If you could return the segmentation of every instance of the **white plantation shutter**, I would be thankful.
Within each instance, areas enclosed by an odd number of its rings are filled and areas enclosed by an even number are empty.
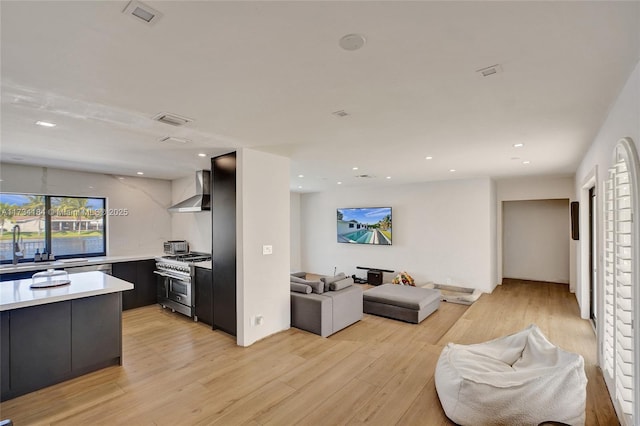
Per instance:
[[[603,333],[604,355],[603,353],[604,363],[603,368],[610,377],[614,377],[615,319],[615,314],[614,310],[615,302],[615,250],[614,225],[614,184],[615,170],[609,170],[609,177],[605,183],[605,211],[604,215],[605,219],[605,244],[604,253],[605,257],[604,266],[604,322]]]
[[[634,273],[634,245],[638,237],[634,235],[632,187],[628,166],[622,151],[624,147],[617,145],[614,165],[609,171],[609,176],[605,183],[604,240],[604,310],[603,333],[603,367],[612,398],[621,413],[623,424],[633,424],[635,375],[634,332]]]

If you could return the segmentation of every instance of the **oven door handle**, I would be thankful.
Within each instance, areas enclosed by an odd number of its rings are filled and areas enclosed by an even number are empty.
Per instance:
[[[190,282],[190,277],[188,276],[179,276],[163,272],[157,271],[158,270],[152,272],[163,277],[164,277],[176,279],[181,281]]]

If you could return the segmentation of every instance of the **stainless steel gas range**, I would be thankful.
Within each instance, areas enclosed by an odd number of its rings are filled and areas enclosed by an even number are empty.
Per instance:
[[[177,254],[168,254],[164,256],[156,258],[156,270],[153,272],[158,275],[158,302],[163,308],[167,308],[193,318],[197,321],[195,314],[195,297],[194,293],[195,273],[195,267],[197,263],[211,260],[211,255],[206,253],[196,252],[189,252]],[[165,244],[165,252],[168,248]]]

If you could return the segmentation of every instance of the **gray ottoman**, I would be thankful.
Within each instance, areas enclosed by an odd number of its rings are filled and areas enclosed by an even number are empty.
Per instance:
[[[382,316],[418,324],[437,309],[440,303],[440,291],[438,290],[392,284],[385,284],[365,291],[363,295],[363,312],[367,313]]]

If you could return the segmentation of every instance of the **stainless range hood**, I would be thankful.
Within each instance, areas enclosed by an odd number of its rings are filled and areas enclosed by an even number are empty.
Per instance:
[[[168,208],[169,212],[189,212],[210,211],[210,188],[211,172],[208,170],[201,170],[196,172],[196,195],[193,196]]]

